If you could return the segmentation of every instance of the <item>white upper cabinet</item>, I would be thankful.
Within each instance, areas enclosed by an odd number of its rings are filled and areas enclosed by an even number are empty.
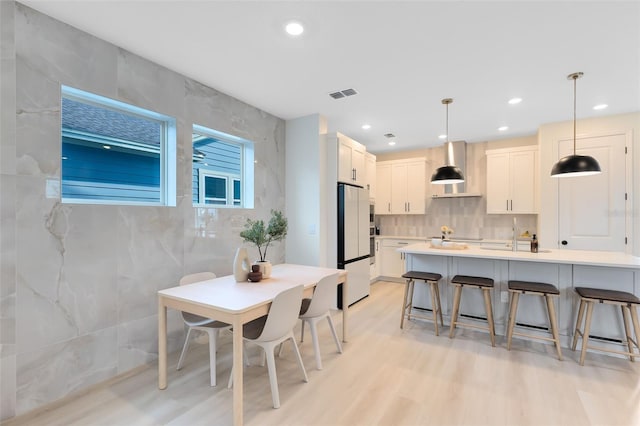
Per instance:
[[[487,160],[487,214],[538,214],[537,206],[538,168],[538,150],[536,146],[494,150],[486,150]]]
[[[376,214],[424,214],[426,203],[425,193],[426,189],[426,170],[424,157],[415,159],[395,160],[377,163]]]
[[[338,134],[338,182],[348,183],[365,187],[366,181],[365,158],[366,149],[363,145],[343,135]]]
[[[365,164],[366,178],[364,187],[369,189],[369,196],[371,200],[375,200],[376,196],[376,156],[370,153],[365,153]]]

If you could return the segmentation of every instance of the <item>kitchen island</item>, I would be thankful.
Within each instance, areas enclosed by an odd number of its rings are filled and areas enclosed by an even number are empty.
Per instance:
[[[446,324],[450,319],[451,303],[453,299],[453,288],[449,284],[450,279],[457,274],[488,277],[494,279],[495,283],[492,300],[497,335],[505,335],[508,315],[508,280],[515,280],[544,282],[555,285],[561,292],[556,302],[562,346],[568,347],[573,334],[578,304],[578,299],[573,288],[579,286],[619,290],[640,295],[640,258],[622,253],[575,250],[542,250],[538,253],[523,251],[514,252],[506,248],[469,246],[465,249],[449,249],[432,247],[429,243],[416,243],[397,249],[404,254],[407,271],[412,270],[440,273],[443,277],[440,283],[441,300]],[[614,306],[604,306],[594,311],[590,335],[597,339],[601,337],[599,344],[617,349],[624,337],[624,327],[620,313]],[[546,308],[541,298],[523,295],[519,303],[516,329],[526,333],[535,334],[546,329],[548,322]],[[468,291],[463,294],[460,309],[461,315],[468,321],[486,318],[481,292]],[[432,308],[425,286],[416,286],[413,305],[426,309]]]

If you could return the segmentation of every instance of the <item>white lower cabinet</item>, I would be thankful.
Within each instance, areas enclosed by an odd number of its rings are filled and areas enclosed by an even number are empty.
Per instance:
[[[380,243],[380,277],[394,278],[401,279],[402,275],[406,272],[405,265],[405,255],[397,251],[397,249],[412,244],[425,241],[426,240],[410,239],[404,239],[385,238],[378,240]]]

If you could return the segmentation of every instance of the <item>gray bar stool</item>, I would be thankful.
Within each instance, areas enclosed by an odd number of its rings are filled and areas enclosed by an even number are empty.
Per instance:
[[[562,360],[562,356],[557,323],[557,319],[553,297],[559,295],[559,290],[554,285],[546,283],[511,280],[508,283],[508,288],[510,295],[510,310],[508,322],[507,345],[507,349],[510,350],[513,335],[521,336],[554,342],[559,360]],[[520,294],[536,295],[544,297],[546,301],[550,327],[552,338],[516,332],[514,332],[514,327],[516,322],[517,308]]]
[[[453,306],[449,337],[453,338],[454,333],[456,326],[484,329],[488,330],[490,334],[492,346],[495,346],[495,331],[493,315],[490,296],[490,291],[494,286],[494,280],[490,278],[470,276],[460,275],[456,275],[451,280],[451,285],[455,286]],[[468,287],[482,290],[484,298],[488,326],[485,327],[474,324],[458,322],[459,307],[461,299],[461,295],[463,287]]]
[[[407,280],[405,289],[400,327],[402,330],[405,317],[409,320],[413,317],[431,320],[431,318],[419,314],[411,313],[413,306],[412,302],[414,289],[414,280],[421,280],[428,284],[430,288],[433,318],[432,319],[435,326],[435,335],[439,335],[437,316],[439,315],[441,325],[443,325],[443,321],[438,283],[442,276],[441,274],[435,273],[415,271],[409,271],[401,276]]]
[[[580,365],[584,365],[584,361],[586,354],[586,350],[589,349],[625,355],[629,356],[633,363],[635,356],[640,356],[640,353],[635,353],[634,346],[640,350],[639,342],[640,338],[640,326],[638,320],[636,307],[640,304],[640,299],[631,293],[621,291],[591,288],[581,287],[576,287],[574,290],[580,295],[580,302],[572,346],[575,351],[579,335],[583,339],[580,360]],[[619,351],[598,347],[588,346],[588,341],[593,309],[595,303],[604,303],[620,306],[622,314],[628,351]],[[629,322],[629,314],[631,317],[636,339],[633,339]],[[582,324],[585,308],[586,305],[586,318],[583,330],[579,328]]]

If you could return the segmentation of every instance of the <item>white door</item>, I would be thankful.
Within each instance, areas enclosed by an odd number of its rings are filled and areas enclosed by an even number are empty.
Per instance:
[[[601,174],[583,177],[559,178],[559,231],[559,248],[625,252],[625,195],[626,191],[625,178],[626,161],[625,154],[625,144],[626,136],[621,134],[582,138],[577,140],[577,154],[593,156],[598,162],[602,170]],[[571,154],[573,149],[573,140],[559,141],[559,158]]]
[[[391,214],[391,195],[392,191],[391,180],[391,166],[387,164],[385,165],[377,165],[376,172],[376,189],[377,193],[375,213],[380,215],[387,214]]]

